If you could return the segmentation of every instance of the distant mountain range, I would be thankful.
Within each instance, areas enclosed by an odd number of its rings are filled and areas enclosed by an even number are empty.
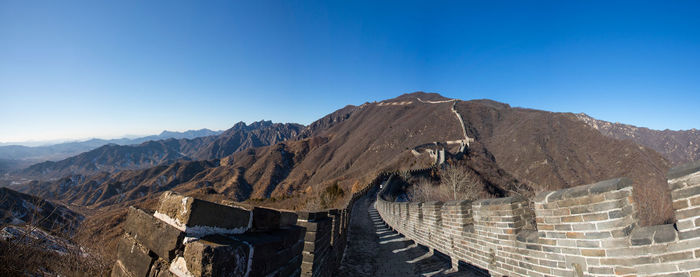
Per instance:
[[[109,144],[124,145],[139,144],[147,141],[167,139],[171,138],[178,139],[193,139],[193,138],[217,135],[224,131],[214,131],[207,129],[201,129],[199,130],[190,130],[183,132],[164,131],[157,135],[135,138],[125,138],[105,140],[106,139],[92,139],[84,141],[68,142],[43,146],[32,146],[12,145],[0,146],[0,174],[24,168],[36,163],[47,161],[58,161]]]
[[[695,129],[678,131],[666,130],[656,130],[619,123],[613,123],[595,119],[583,113],[575,114],[579,119],[583,121],[606,136],[622,140],[630,140],[641,145],[651,148],[665,156],[672,164],[676,165],[690,162],[700,160],[700,130]]]
[[[133,170],[171,164],[179,160],[206,160],[217,159],[249,148],[270,145],[292,138],[298,135],[303,126],[298,124],[280,124],[269,121],[260,121],[247,125],[242,122],[238,123],[231,128],[216,135],[177,139],[173,138],[157,140],[150,140],[140,144],[126,145],[108,144],[92,150],[58,161],[48,161],[32,165],[24,169],[11,173],[11,175],[29,179],[35,179],[44,180],[78,174],[85,175],[91,175],[103,172],[114,173],[124,170]]]

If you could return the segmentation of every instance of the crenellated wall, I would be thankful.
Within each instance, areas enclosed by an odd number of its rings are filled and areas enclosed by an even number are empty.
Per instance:
[[[112,276],[146,277],[185,276],[300,276],[318,277],[330,276],[338,266],[347,243],[347,228],[354,203],[386,175],[381,175],[371,184],[352,196],[346,208],[315,212],[291,212],[255,207],[248,209],[218,204],[169,192],[162,193],[157,211],[149,212],[130,207],[125,226],[125,232],[120,240],[117,252],[117,260],[112,269]]]
[[[415,242],[450,256],[455,267],[462,262],[478,267],[494,276],[674,276],[696,277],[700,276],[700,161],[672,169],[668,174],[677,224],[639,227],[637,216],[637,206],[645,203],[636,203],[632,196],[632,181],[626,178],[613,179],[589,185],[538,194],[534,200],[534,207],[530,207],[529,200],[518,197],[479,200],[474,202],[451,202],[403,203],[386,201],[380,194],[375,204],[380,215],[389,226]],[[534,215],[537,231],[527,226]]]

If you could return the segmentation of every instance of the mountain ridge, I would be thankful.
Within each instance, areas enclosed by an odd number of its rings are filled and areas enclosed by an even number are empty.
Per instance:
[[[533,189],[559,189],[624,176],[632,178],[640,192],[667,195],[664,175],[669,166],[667,161],[655,151],[632,142],[605,137],[570,114],[518,108],[491,100],[475,100],[465,101],[421,93],[417,93],[357,106],[350,105],[330,113],[306,127],[301,126],[285,140],[262,146],[252,146],[224,155],[210,147],[199,156],[214,158],[200,161],[181,160],[147,169],[137,169],[96,176],[84,176],[66,181],[35,182],[26,188],[33,191],[60,192],[47,196],[96,207],[127,204],[131,201],[152,197],[167,189],[214,198],[229,198],[240,202],[255,199],[275,201],[267,204],[303,210],[303,204],[318,199],[325,188],[334,184],[347,191],[373,178],[381,171],[431,167],[435,162],[434,151],[445,148],[448,162],[459,162],[474,170],[483,180],[485,190],[496,196],[506,195],[520,184]],[[463,119],[467,136],[474,139],[462,153],[458,142],[463,139],[462,127],[456,115]],[[239,133],[250,126],[236,124],[230,132]],[[262,137],[278,139],[272,132]],[[260,126],[275,126],[263,121]]]
[[[224,131],[214,131],[204,128],[197,130],[189,130],[181,132],[163,130],[160,134],[135,138],[103,139],[99,139],[95,138],[82,141],[75,141],[41,146],[5,145],[0,146],[0,174],[22,169],[34,164],[46,161],[57,161],[110,144],[124,145],[139,144],[147,141],[173,138],[180,139],[187,138],[192,139],[198,137],[217,135]]]
[[[641,145],[651,148],[660,153],[674,165],[678,165],[695,161],[700,160],[700,130],[694,129],[676,131],[667,129],[663,130],[656,130],[644,127],[638,127],[633,125],[618,123],[614,123],[596,119],[584,113],[579,113],[574,116],[584,122],[592,128],[600,132],[606,136],[621,140],[629,140]]]
[[[85,175],[90,175],[102,172],[114,173],[124,170],[134,170],[173,163],[179,160],[207,160],[220,158],[248,148],[268,145],[297,136],[303,125],[288,123],[284,124],[267,121],[260,121],[247,125],[242,122],[236,123],[233,127],[214,136],[199,137],[191,139],[180,139],[150,140],[137,145],[124,145],[108,144],[87,152],[56,162],[49,161],[33,165],[12,174],[26,179],[49,179],[78,174]]]

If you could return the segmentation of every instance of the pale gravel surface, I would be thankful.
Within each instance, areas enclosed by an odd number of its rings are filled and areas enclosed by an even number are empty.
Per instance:
[[[430,254],[426,248],[416,245],[411,241],[386,226],[374,208],[375,191],[362,198],[355,203],[350,223],[348,245],[340,266],[333,276],[347,277],[364,276],[398,276],[402,277],[415,276],[483,276],[473,272],[463,271],[451,273],[444,273],[451,268],[450,261],[444,257]]]

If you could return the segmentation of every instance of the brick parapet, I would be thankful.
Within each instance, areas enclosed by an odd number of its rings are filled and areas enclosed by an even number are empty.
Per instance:
[[[474,202],[420,203],[393,203],[378,197],[375,205],[382,219],[390,226],[417,243],[449,255],[455,265],[460,261],[485,269],[493,276],[680,276],[692,277],[700,276],[700,162],[671,170],[668,183],[672,191],[672,199],[677,222],[673,224],[644,227],[639,226],[637,216],[637,204],[632,196],[633,190],[631,180],[624,178],[613,179],[589,185],[539,194],[531,201],[518,197],[479,200]],[[534,215],[536,224],[536,231],[528,225]],[[408,207],[407,213],[403,213],[403,207]]]

